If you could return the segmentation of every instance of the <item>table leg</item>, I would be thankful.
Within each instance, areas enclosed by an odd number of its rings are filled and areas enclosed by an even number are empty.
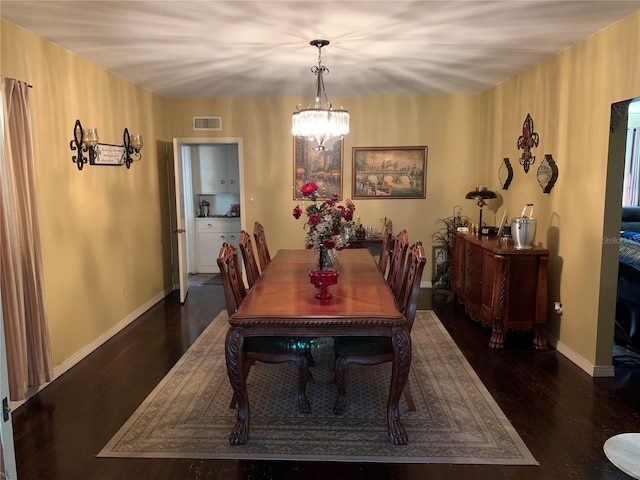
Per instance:
[[[226,339],[226,347],[225,351],[226,363],[229,380],[237,402],[237,421],[229,437],[229,443],[232,445],[239,445],[246,444],[248,440],[250,412],[245,378],[243,374],[244,368],[244,356],[243,352],[244,346],[244,340],[241,330],[230,327]]]
[[[408,443],[408,436],[400,418],[399,407],[399,402],[408,379],[411,361],[411,342],[408,330],[405,326],[404,328],[396,328],[392,333],[393,353],[394,358],[393,360],[392,375],[387,409],[388,423],[388,433],[392,444],[399,445],[404,445]]]

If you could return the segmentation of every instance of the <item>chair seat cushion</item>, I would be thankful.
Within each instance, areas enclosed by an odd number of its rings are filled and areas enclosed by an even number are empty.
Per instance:
[[[372,336],[370,337],[351,336],[347,337],[334,337],[334,352],[336,356],[340,356],[347,357],[352,356],[375,355],[389,354],[393,352],[393,348],[391,338],[387,337],[380,337]]]
[[[312,339],[301,337],[265,336],[267,337],[246,337],[244,340],[244,347],[246,352],[250,352],[266,354],[282,354],[303,353],[309,351]]]

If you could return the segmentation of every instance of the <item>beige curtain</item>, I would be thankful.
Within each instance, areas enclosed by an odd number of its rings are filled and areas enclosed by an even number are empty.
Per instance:
[[[39,226],[37,220],[35,185],[35,168],[33,154],[29,102],[29,86],[25,83],[0,76],[2,91],[2,128],[2,151],[0,157],[0,274],[10,395],[12,400],[24,399],[30,387],[37,387],[51,380],[53,371],[48,329],[44,305],[44,295]]]

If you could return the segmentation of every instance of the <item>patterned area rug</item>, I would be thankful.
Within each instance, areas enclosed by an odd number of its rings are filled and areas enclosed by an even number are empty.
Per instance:
[[[229,408],[232,393],[227,376],[224,355],[224,341],[227,328],[227,313],[223,310],[99,454],[100,457],[193,458],[296,460],[366,462],[530,465],[538,464],[465,359],[434,313],[430,311],[418,311],[412,334],[413,352],[410,379],[417,411],[409,412],[401,399],[401,415],[409,436],[409,445],[396,447],[389,442],[386,430],[386,402],[391,369],[389,364],[377,366],[350,366],[347,375],[347,408],[343,417],[332,414],[335,390],[332,380],[333,358],[331,339],[318,339],[314,355],[316,365],[312,370],[314,378],[307,391],[312,408],[312,414],[298,414],[296,399],[297,369],[291,364],[270,365],[258,364],[252,367],[247,381],[252,410],[249,443],[243,446],[231,447],[227,438],[235,421],[236,411]]]

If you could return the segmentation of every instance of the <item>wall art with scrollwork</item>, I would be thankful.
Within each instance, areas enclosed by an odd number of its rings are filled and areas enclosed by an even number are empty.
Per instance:
[[[530,166],[535,163],[536,157],[532,154],[531,149],[538,146],[539,140],[539,134],[534,131],[534,123],[530,114],[527,114],[522,127],[522,134],[517,141],[517,146],[518,150],[523,150],[522,155],[519,160],[520,165],[522,165],[525,173],[528,173]]]

